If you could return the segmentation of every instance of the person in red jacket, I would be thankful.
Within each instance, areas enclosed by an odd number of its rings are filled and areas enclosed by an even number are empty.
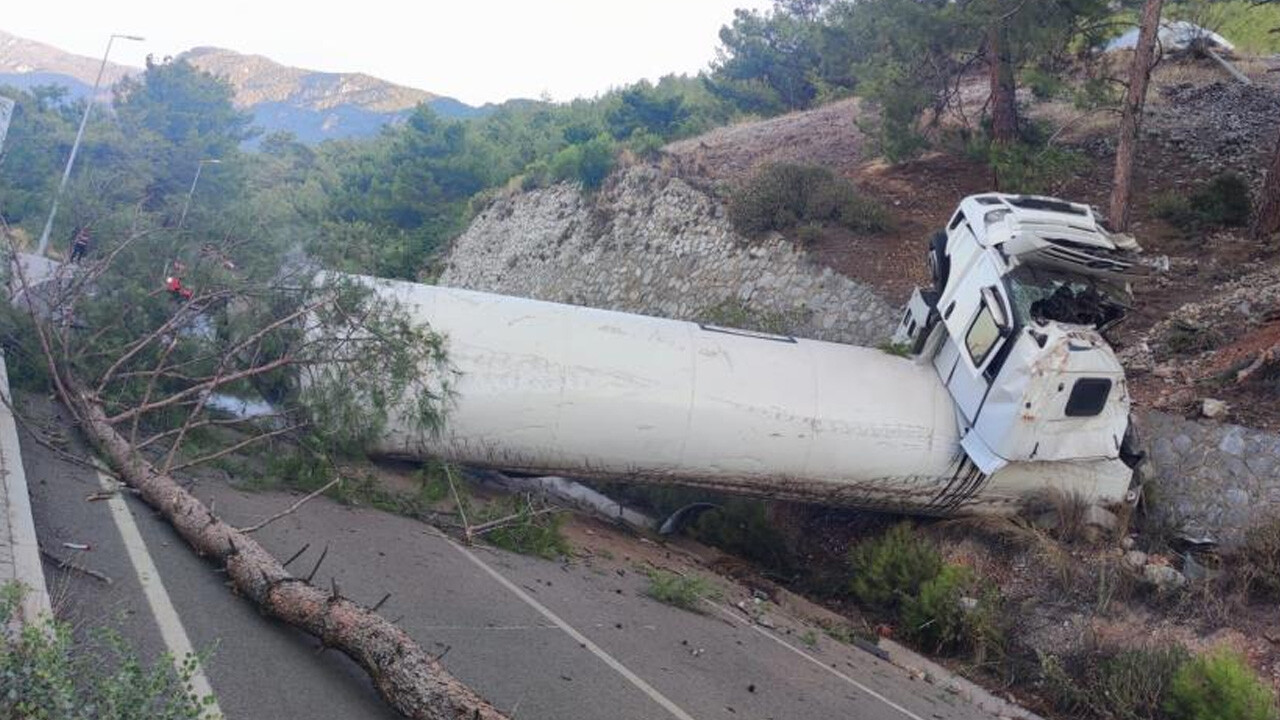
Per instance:
[[[182,285],[180,278],[175,276],[171,276],[166,279],[166,288],[175,300],[190,300],[194,294]]]
[[[165,283],[166,289],[174,300],[182,301],[186,301],[191,299],[193,295],[192,291],[183,286],[179,274],[185,270],[185,265],[176,259],[173,263],[173,274],[166,278]]]

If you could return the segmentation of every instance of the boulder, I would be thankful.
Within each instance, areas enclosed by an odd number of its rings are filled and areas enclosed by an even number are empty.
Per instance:
[[[1143,578],[1161,591],[1175,590],[1184,586],[1189,582],[1185,576],[1173,567],[1166,565],[1148,564],[1143,567]]]

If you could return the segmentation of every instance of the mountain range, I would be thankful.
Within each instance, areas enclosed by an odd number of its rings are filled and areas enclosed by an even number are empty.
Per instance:
[[[213,47],[197,47],[178,55],[203,70],[227,79],[235,90],[235,104],[254,113],[255,123],[265,132],[290,131],[301,141],[313,143],[327,140],[375,135],[384,125],[401,121],[418,103],[425,103],[441,116],[456,118],[483,116],[498,107],[491,104],[475,108],[453,98],[397,84],[361,73],[323,72],[287,66],[260,55],[250,55]],[[61,85],[73,99],[89,95],[101,61],[0,31],[0,86],[9,85],[25,89],[40,85]],[[140,68],[108,62],[100,88],[107,88],[125,77],[143,72]]]

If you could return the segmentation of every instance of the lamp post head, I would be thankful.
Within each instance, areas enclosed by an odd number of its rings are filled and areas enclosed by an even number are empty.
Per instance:
[[[124,34],[114,34],[113,37],[135,41],[143,41],[146,39],[140,36]]]
[[[221,159],[204,159],[200,160],[201,164],[221,164]]]

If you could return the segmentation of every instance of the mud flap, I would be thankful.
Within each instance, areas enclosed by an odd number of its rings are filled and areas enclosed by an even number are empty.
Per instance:
[[[1009,462],[996,454],[971,427],[965,434],[960,443],[967,456],[982,473],[989,476],[1006,466]]]

